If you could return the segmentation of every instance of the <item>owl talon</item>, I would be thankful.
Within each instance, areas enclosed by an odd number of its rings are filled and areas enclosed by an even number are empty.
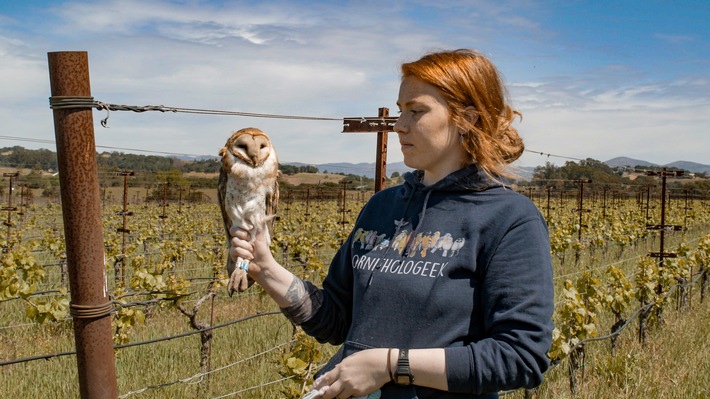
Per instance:
[[[246,270],[240,268],[236,268],[231,275],[227,288],[228,294],[231,298],[234,292],[244,292],[250,285]]]
[[[235,265],[235,268],[230,277],[230,280],[227,287],[229,296],[231,297],[235,291],[242,292],[246,291],[251,285],[254,281],[248,275],[250,261],[239,257]]]

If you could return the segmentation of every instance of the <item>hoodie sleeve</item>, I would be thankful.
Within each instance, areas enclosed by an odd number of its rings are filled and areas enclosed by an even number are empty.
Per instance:
[[[375,194],[360,211],[357,218],[353,229],[347,239],[339,249],[333,258],[329,267],[327,275],[323,281],[323,287],[318,294],[319,296],[320,307],[313,317],[300,324],[304,331],[322,343],[329,343],[333,345],[342,344],[346,338],[352,323],[354,289],[353,280],[352,255],[352,247],[354,232],[362,225],[362,221],[373,209],[377,210],[382,201],[387,202],[387,195],[391,195],[393,191],[389,189]]]
[[[327,343],[338,345],[344,342],[352,321],[352,290],[353,284],[352,267],[350,267],[350,238],[348,238],[332,260],[328,273],[323,283],[322,302],[320,308],[311,319],[300,325],[304,331],[322,343]]]
[[[487,266],[481,288],[483,320],[486,338],[463,347],[446,348],[446,362],[449,390],[455,392],[480,394],[524,387],[532,388],[540,384],[549,365],[547,354],[550,346],[553,326],[551,318],[554,309],[552,272],[548,230],[541,215],[537,212],[537,217],[529,218],[511,226],[502,238]]]

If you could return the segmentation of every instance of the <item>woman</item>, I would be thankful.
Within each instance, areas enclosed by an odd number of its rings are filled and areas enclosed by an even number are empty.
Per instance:
[[[505,186],[506,165],[519,157],[524,145],[511,123],[517,113],[506,104],[505,92],[495,67],[481,54],[469,49],[428,54],[417,61],[403,64],[398,104],[401,114],[395,126],[406,165],[417,171],[406,174],[404,184],[376,193],[361,211],[351,235],[334,257],[321,289],[294,276],[275,261],[268,247],[268,237],[257,237],[252,246],[248,232],[236,230],[229,256],[252,259],[248,273],[273,298],[289,318],[321,342],[342,345],[337,355],[324,367],[314,385],[324,399],[363,396],[380,390],[382,399],[417,398],[496,398],[498,391],[539,385],[549,362],[546,354],[551,341],[553,301],[552,276],[548,233],[543,217],[528,199]]]

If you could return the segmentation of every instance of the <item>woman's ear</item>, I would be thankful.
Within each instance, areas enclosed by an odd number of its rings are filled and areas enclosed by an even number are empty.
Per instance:
[[[478,120],[479,116],[478,112],[474,106],[469,106],[464,109],[465,116],[467,120],[468,121],[473,125],[475,125]]]

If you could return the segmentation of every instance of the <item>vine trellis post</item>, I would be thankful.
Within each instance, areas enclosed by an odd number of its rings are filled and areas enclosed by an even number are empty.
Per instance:
[[[387,146],[388,133],[394,131],[394,125],[397,119],[389,117],[389,108],[381,107],[378,111],[378,117],[361,117],[345,118],[343,125],[343,133],[373,132],[377,133],[376,173],[375,182],[375,192],[378,192],[385,188],[386,172]]]
[[[118,394],[112,336],[111,319],[112,304],[109,300],[104,255],[100,194],[92,113],[91,106],[66,108],[53,106],[53,100],[66,97],[91,98],[87,51],[71,52],[48,52],[48,61],[51,92],[50,104],[53,110],[60,188],[71,296],[70,311],[73,321],[80,395],[81,399],[117,398]]]
[[[135,172],[127,170],[125,170],[117,173],[118,176],[122,176],[124,181],[123,188],[123,206],[122,211],[118,212],[118,215],[122,217],[122,227],[117,229],[117,232],[121,233],[122,237],[122,241],[120,263],[120,280],[119,277],[119,269],[115,268],[115,274],[116,284],[120,283],[122,287],[126,288],[126,283],[125,279],[126,275],[126,244],[127,234],[131,233],[127,226],[127,216],[132,216],[133,212],[128,212],[128,176],[135,176]]]
[[[340,245],[343,245],[346,235],[345,226],[348,222],[346,220],[346,214],[351,211],[347,208],[347,201],[346,197],[347,191],[347,186],[353,182],[351,181],[343,180],[341,183],[343,187],[341,192],[342,198],[342,205],[340,209],[341,213],[341,221],[338,222],[341,226],[341,236]]]
[[[550,218],[550,210],[556,208],[552,207],[551,206],[551,190],[555,189],[555,186],[547,186],[545,187],[547,195],[546,215],[546,219],[549,224]]]
[[[666,252],[664,247],[665,235],[665,231],[682,231],[684,226],[676,225],[670,225],[666,224],[666,215],[667,177],[672,176],[682,176],[684,171],[670,171],[664,168],[660,171],[648,171],[647,176],[661,176],[661,201],[660,224],[655,225],[647,224],[646,227],[647,230],[657,230],[660,234],[660,245],[659,252],[651,252],[647,255],[658,259],[658,269],[660,277],[664,267],[664,259],[677,257],[676,252]],[[662,307],[657,308],[657,316],[659,323],[662,321]],[[656,287],[656,293],[660,295],[663,291],[662,284],[659,282]]]
[[[589,184],[593,181],[589,179],[576,179],[571,182],[579,185],[578,204],[577,208],[572,211],[574,212],[578,212],[579,216],[578,240],[581,245],[582,239],[582,229],[587,227],[583,222],[583,214],[587,212],[591,212],[591,209],[584,209],[584,184]],[[578,263],[580,258],[580,250],[578,247],[575,253],[575,263]]]
[[[7,240],[5,249],[9,251],[11,243],[12,219],[12,212],[16,211],[17,207],[13,206],[12,196],[13,194],[13,179],[19,177],[19,172],[12,173],[3,173],[3,177],[9,177],[8,198],[8,205],[1,210],[7,211],[7,219],[4,223],[7,227]]]

